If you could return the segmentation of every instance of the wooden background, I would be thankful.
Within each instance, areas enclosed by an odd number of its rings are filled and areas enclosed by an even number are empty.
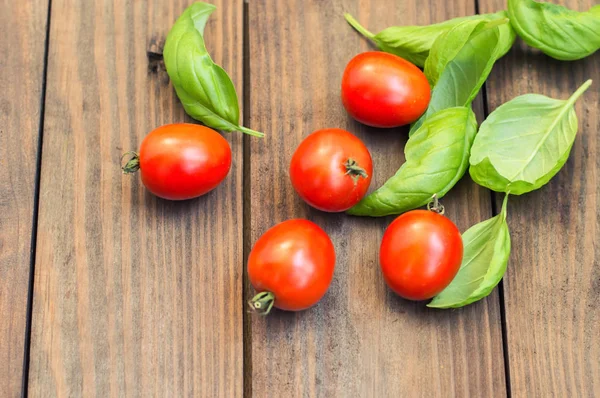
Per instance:
[[[495,67],[475,106],[480,121],[501,103],[529,91],[566,99],[588,77],[597,81],[576,105],[580,129],[568,163],[544,189],[509,201],[509,218],[513,247],[505,281],[486,299],[460,310],[439,311],[397,298],[386,288],[377,263],[378,244],[391,218],[373,219],[321,213],[308,207],[295,194],[286,174],[291,154],[303,137],[317,128],[344,127],[364,140],[373,154],[375,171],[372,187],[380,186],[402,163],[406,129],[374,130],[349,119],[339,100],[340,75],[351,57],[372,47],[346,24],[342,13],[349,12],[373,31],[393,25],[427,24],[455,17],[504,9],[504,0],[283,0],[213,0],[218,8],[206,28],[207,47],[214,59],[228,71],[238,90],[246,125],[268,134],[264,140],[226,133],[233,152],[233,167],[226,181],[206,197],[180,203],[164,201],[146,193],[137,177],[122,176],[118,165],[121,152],[137,148],[147,132],[163,124],[188,120],[174,93],[160,57],[167,31],[191,0],[30,0],[23,2],[0,0],[0,239],[0,396],[80,397],[105,396],[310,397],[406,396],[441,397],[590,397],[600,395],[600,215],[597,204],[600,191],[600,53],[577,62],[556,62],[519,42]],[[338,260],[332,288],[319,305],[303,313],[276,313],[265,319],[248,315],[244,302],[254,294],[245,281],[245,259],[254,241],[273,224],[296,216],[318,222],[333,238]],[[444,201],[449,216],[462,230],[495,214],[500,199],[465,177]],[[581,11],[595,4],[595,0],[567,0],[559,2]]]

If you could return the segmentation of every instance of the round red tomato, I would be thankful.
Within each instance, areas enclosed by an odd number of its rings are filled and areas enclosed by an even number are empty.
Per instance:
[[[430,86],[426,77],[420,69],[411,63],[395,55],[383,52],[374,51],[360,54],[354,57],[347,65],[343,75],[341,95],[344,106],[350,115],[359,122],[374,127],[397,127],[415,122],[427,109],[431,97]]]
[[[248,274],[251,284],[259,293],[251,300],[250,304],[254,311],[265,316],[273,305],[281,310],[297,311],[306,309],[314,305],[324,296],[330,285],[333,276],[335,263],[335,253],[333,244],[327,234],[317,225],[310,221],[302,219],[296,219],[283,222],[271,228],[259,238],[250,252],[248,262]]]
[[[135,154],[123,169],[127,173],[140,170],[143,184],[155,195],[169,200],[182,200],[194,198],[205,194],[220,184],[227,175],[231,166],[231,150],[228,142],[217,132],[207,127],[194,124],[181,123],[162,126],[149,133],[142,142],[139,154]]]
[[[370,153],[360,139],[345,130],[333,128],[316,131],[304,139],[295,151],[290,164],[290,175],[292,184],[300,197],[310,205],[320,210],[330,212],[339,212],[347,210],[360,201],[367,191],[371,182],[372,170],[372,161]]]
[[[459,231],[453,222],[444,216],[433,211],[419,210],[414,210],[401,215],[392,222],[384,234],[380,249],[380,264],[386,282],[394,292],[404,298],[412,300],[424,300],[434,297],[450,284],[460,268],[463,255],[463,242]]]

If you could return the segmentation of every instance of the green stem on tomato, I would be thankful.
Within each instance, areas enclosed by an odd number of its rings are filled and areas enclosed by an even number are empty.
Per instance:
[[[360,177],[364,178],[368,178],[368,175],[365,169],[359,166],[357,162],[353,159],[349,158],[344,165],[346,169],[346,173],[344,174],[351,176],[354,181],[355,185]]]
[[[364,36],[368,38],[369,39],[374,40],[375,35],[362,26],[361,24],[348,13],[345,13],[344,16],[347,22],[356,30]]]
[[[437,194],[434,194],[431,199],[431,200],[427,205],[427,210],[432,211],[441,215],[444,215],[445,211],[444,207],[439,201]]]
[[[127,163],[121,167],[124,174],[131,174],[137,172],[140,168],[140,163],[139,154],[133,151],[129,151],[129,152],[124,153],[121,158],[121,163],[126,156],[130,155],[131,159],[127,161]]]
[[[271,292],[260,292],[251,299],[248,303],[251,308],[253,312],[259,315],[264,316],[268,315],[273,307],[275,299],[275,295]]]

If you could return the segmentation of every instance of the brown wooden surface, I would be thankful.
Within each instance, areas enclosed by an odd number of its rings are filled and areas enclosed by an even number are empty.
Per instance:
[[[204,198],[180,203],[159,200],[145,191],[138,177],[123,176],[118,168],[120,153],[137,147],[146,133],[159,125],[187,120],[158,56],[170,26],[192,0],[119,0],[51,1],[48,71],[44,78],[44,48],[48,0],[17,2],[0,0],[0,161],[0,396],[17,397],[22,391],[27,299],[35,202],[36,161],[43,82],[47,79],[43,141],[28,387],[30,396],[191,396],[224,397],[358,396],[557,397],[600,396],[600,272],[599,153],[600,53],[579,62],[558,62],[520,43],[496,65],[485,88],[488,112],[519,94],[535,92],[566,99],[588,77],[596,81],[576,105],[580,129],[567,165],[544,189],[509,200],[512,253],[501,296],[498,288],[486,299],[461,310],[437,311],[396,298],[385,286],[378,267],[378,248],[384,229],[393,218],[373,219],[326,214],[311,209],[295,195],[287,174],[291,154],[301,139],[317,128],[343,127],[363,138],[373,155],[375,170],[372,189],[380,186],[402,163],[407,129],[377,130],[360,125],[348,117],[338,98],[342,69],[355,54],[373,48],[346,24],[342,13],[349,12],[373,31],[396,24],[423,24],[505,8],[505,0],[398,1],[394,0],[249,0],[213,0],[218,8],[205,30],[208,50],[233,78],[250,127],[267,132],[264,140],[226,133],[233,152],[233,167],[225,183]],[[301,313],[276,312],[265,320],[245,313],[245,301],[255,292],[242,289],[245,258],[254,241],[273,224],[294,217],[306,217],[318,223],[333,237],[338,259],[333,285],[319,306]],[[465,178],[444,200],[448,215],[462,230],[492,215],[491,194]],[[598,3],[594,0],[555,0],[581,11]],[[480,98],[474,104],[480,120],[484,117],[484,104]]]
[[[24,347],[26,331],[28,289],[30,272],[33,216],[35,205],[34,197],[37,163],[39,130],[41,110],[48,0],[27,1],[21,4],[10,0],[0,0],[0,196],[0,395],[4,397],[19,397],[23,377]]]
[[[526,46],[519,40],[508,56],[501,60],[488,81],[488,100],[490,111],[516,96],[527,93],[538,93],[565,100],[587,79],[594,79],[593,85],[576,104],[576,111],[579,121],[578,135],[566,166],[542,189],[520,197],[512,197],[509,202],[509,226],[513,242],[511,259],[504,283],[508,352],[511,388],[514,397],[563,397],[600,396],[600,214],[598,210],[600,194],[600,115],[598,107],[600,100],[600,52],[581,61],[569,62],[556,61]],[[556,2],[578,10],[586,10],[599,2],[592,0],[565,0]],[[481,0],[481,12],[493,11],[502,8],[503,0]]]
[[[395,24],[428,23],[474,13],[474,2],[468,1],[412,1],[338,1],[292,0],[284,2],[254,0],[249,3],[250,49],[250,126],[270,133],[266,140],[252,140],[249,159],[251,187],[251,243],[275,223],[294,217],[306,217],[318,223],[330,234],[336,248],[337,266],[332,286],[322,302],[311,310],[295,314],[277,312],[266,319],[251,318],[251,366],[245,386],[255,397],[330,396],[348,397],[353,396],[504,396],[505,392],[499,301],[496,293],[479,303],[457,311],[428,310],[422,305],[402,300],[392,294],[383,281],[378,267],[378,248],[384,229],[392,219],[353,218],[343,214],[328,215],[311,209],[298,198],[290,184],[287,171],[292,153],[302,138],[317,128],[344,127],[364,139],[374,158],[373,189],[383,183],[403,162],[403,147],[407,134],[406,128],[385,131],[366,128],[351,120],[343,109],[339,95],[342,71],[351,57],[370,48],[346,23],[342,14],[347,11],[374,30]],[[444,201],[449,215],[462,230],[491,215],[490,194],[466,178]]]
[[[147,51],[159,52],[165,37],[176,18],[191,1],[80,1],[52,0],[48,77],[34,298],[29,385],[30,396],[84,397],[159,396],[240,396],[242,391],[242,224],[242,137],[238,134],[227,135],[233,151],[233,167],[226,181],[210,194],[200,199],[179,203],[160,200],[145,191],[138,177],[123,176],[118,166],[122,151],[137,149],[142,138],[156,126],[185,120],[184,112],[160,63],[149,64]],[[229,0],[217,2],[218,8],[207,27],[207,45],[216,61],[229,71],[238,88],[242,86],[243,3]]]

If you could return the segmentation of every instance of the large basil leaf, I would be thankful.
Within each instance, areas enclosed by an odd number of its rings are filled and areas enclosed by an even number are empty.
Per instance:
[[[250,135],[263,136],[262,133],[243,127],[239,125],[239,114],[238,99],[233,83],[225,71],[213,62],[206,49],[203,34],[207,20],[216,7],[210,4],[199,2],[193,4],[185,10],[176,22],[169,33],[166,40],[163,53],[165,65],[169,76],[178,96],[182,103],[186,112],[193,118],[215,129],[227,131],[241,131]]]
[[[508,0],[508,11],[512,25],[522,39],[529,45],[539,49],[549,56],[561,60],[577,60],[592,54],[600,48],[600,4],[585,12],[578,12],[556,4],[538,2],[531,0]]]
[[[449,285],[426,306],[436,308],[457,308],[465,306],[481,299],[489,295],[502,278],[506,270],[511,248],[510,235],[506,220],[507,212],[507,201],[508,195],[505,196],[501,213],[494,217],[469,228],[462,236],[464,247],[463,259],[460,270]]]
[[[445,34],[440,36],[433,45],[430,55],[434,61],[430,62],[426,71],[431,75],[427,78],[436,82],[433,88],[430,102],[427,110],[411,127],[410,134],[417,130],[427,118],[443,109],[459,106],[470,106],[489,74],[498,56],[500,41],[499,26],[494,23],[489,23],[485,26],[481,26],[481,22],[468,20],[459,23]]]
[[[592,82],[588,80],[567,100],[559,100],[536,94],[522,95],[498,107],[482,124],[472,147],[470,161],[470,175],[476,183],[495,191],[508,192],[519,195],[542,187],[557,173],[567,160],[576,135],[578,124],[573,105],[578,98],[588,89]]]
[[[469,151],[477,130],[477,122],[473,111],[467,107],[457,107],[443,110],[430,117],[409,139],[405,147],[406,162],[402,165],[395,175],[376,191],[366,197],[349,211],[349,214],[365,216],[382,216],[401,213],[427,204],[435,193],[439,199],[446,194],[464,174],[468,166]]]
[[[360,33],[372,41],[383,51],[397,55],[407,60],[420,67],[423,67],[433,44],[439,35],[447,31],[461,22],[469,20],[488,20],[503,19],[508,16],[504,10],[496,13],[476,15],[456,18],[435,24],[422,26],[396,26],[385,29],[378,34],[374,34],[370,32],[362,26],[349,14],[345,14],[346,20]],[[499,54],[500,57],[510,50],[514,41],[516,34],[510,25],[506,24],[500,28],[501,42],[503,47]]]

